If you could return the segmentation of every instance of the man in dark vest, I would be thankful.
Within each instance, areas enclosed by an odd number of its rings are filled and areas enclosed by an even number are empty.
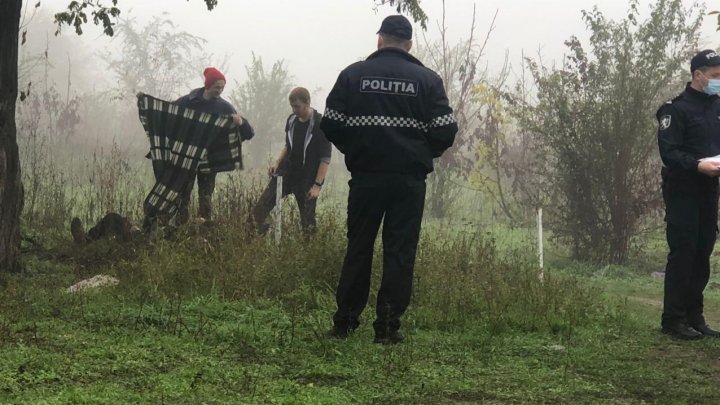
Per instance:
[[[314,230],[316,223],[315,213],[317,200],[321,192],[331,159],[331,145],[320,128],[322,115],[312,108],[309,91],[301,86],[292,90],[289,95],[289,100],[292,111],[286,122],[285,129],[285,145],[276,161],[270,168],[268,173],[271,178],[270,182],[253,209],[253,215],[259,234],[265,234],[270,226],[265,221],[269,213],[275,205],[277,188],[277,176],[282,176],[283,181],[282,188],[283,196],[293,193],[299,209],[302,228],[305,232],[310,233]]]

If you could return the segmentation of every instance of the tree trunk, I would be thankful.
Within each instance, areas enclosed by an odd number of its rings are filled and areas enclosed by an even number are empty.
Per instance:
[[[0,95],[0,271],[20,271],[19,253],[20,243],[20,215],[23,203],[23,192],[20,173],[20,166],[18,148],[16,136],[15,109],[18,92],[18,37],[20,16],[22,0],[1,0],[0,5]]]

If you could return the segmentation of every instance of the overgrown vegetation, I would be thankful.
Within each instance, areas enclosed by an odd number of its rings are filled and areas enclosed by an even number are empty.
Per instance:
[[[657,153],[655,111],[668,96],[670,86],[676,94],[687,76],[686,64],[695,51],[702,14],[696,5],[686,10],[680,0],[658,0],[652,7],[650,17],[642,22],[637,1],[630,1],[627,17],[620,21],[610,21],[597,8],[582,14],[591,36],[589,46],[583,46],[576,37],[566,41],[569,53],[561,68],[548,68],[535,61],[528,62],[537,89],[537,102],[523,104],[518,114],[520,125],[535,135],[536,153],[531,163],[541,170],[541,177],[548,186],[541,197],[552,213],[556,235],[571,247],[574,256],[578,259],[621,263],[629,258],[633,239],[643,227],[647,215],[657,211],[661,203],[658,182],[659,159]]]
[[[656,327],[659,281],[631,275],[621,268],[610,274],[601,268],[569,263],[562,272],[555,265],[540,282],[538,270],[526,256],[529,240],[521,238],[511,243],[500,233],[441,231],[431,223],[422,237],[417,263],[414,297],[403,327],[408,339],[392,348],[372,344],[372,308],[367,309],[360,330],[345,341],[325,337],[334,307],[333,292],[344,248],[344,226],[331,206],[321,212],[319,232],[309,239],[300,232],[297,218],[289,218],[287,234],[281,246],[246,231],[240,215],[213,227],[192,225],[179,231],[173,240],[137,240],[128,244],[104,240],[79,248],[59,229],[51,247],[24,254],[27,273],[19,275],[2,274],[0,301],[0,402],[7,403],[318,403],[528,403],[685,401],[712,402],[718,395],[717,344],[711,341],[678,344],[659,334]],[[99,273],[118,276],[120,285],[80,294],[69,294],[64,289],[75,281]],[[719,320],[717,291],[707,294],[709,320]],[[504,246],[497,245],[492,235],[503,236]]]

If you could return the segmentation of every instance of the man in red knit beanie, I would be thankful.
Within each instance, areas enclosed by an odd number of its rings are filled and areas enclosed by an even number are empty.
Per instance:
[[[220,97],[224,89],[226,82],[225,75],[214,67],[208,67],[203,71],[204,81],[204,87],[194,89],[188,94],[178,99],[175,104],[202,112],[218,114],[231,115],[238,129],[241,140],[250,140],[254,135],[254,130],[248,121],[241,116],[229,102]],[[197,173],[199,209],[199,215],[207,220],[212,220],[212,196],[215,186],[216,173]],[[189,218],[189,211],[188,207],[192,191],[193,179],[191,184],[181,196],[177,219],[178,224],[186,223]]]
[[[213,67],[209,67],[204,70],[203,75],[205,79],[204,83],[205,91],[210,93],[209,95],[213,98],[218,98],[224,89],[226,81],[225,76],[217,69]]]
[[[226,81],[224,74],[217,69],[213,67],[208,67],[204,70],[203,74],[205,78],[205,87],[208,88],[218,80]]]

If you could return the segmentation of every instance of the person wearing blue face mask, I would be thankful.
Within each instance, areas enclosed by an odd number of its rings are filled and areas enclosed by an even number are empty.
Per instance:
[[[681,94],[659,108],[657,112],[659,150],[663,165],[661,172],[663,197],[665,205],[666,236],[669,250],[665,272],[663,310],[661,320],[662,331],[675,338],[690,340],[706,337],[720,337],[720,332],[710,329],[703,316],[703,292],[708,282],[710,273],[710,258],[717,237],[718,207],[718,177],[720,173],[720,161],[703,159],[720,154],[720,56],[713,50],[703,50],[693,57],[690,64],[691,80]]]

